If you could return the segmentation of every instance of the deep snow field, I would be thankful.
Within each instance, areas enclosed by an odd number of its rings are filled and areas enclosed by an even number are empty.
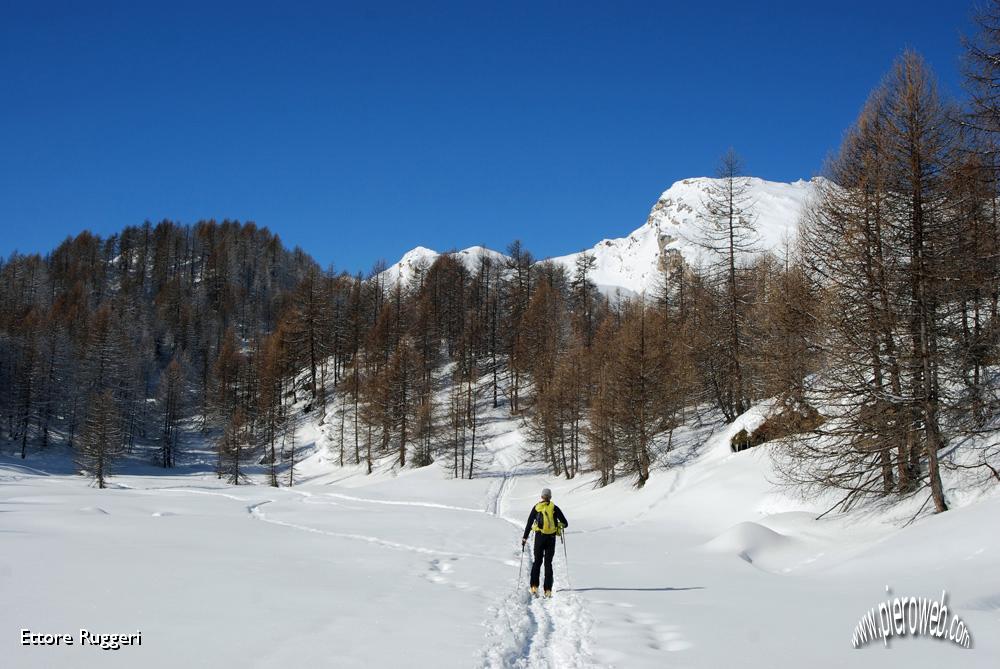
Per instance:
[[[727,441],[741,423],[678,432],[670,468],[656,470],[645,488],[637,491],[625,480],[597,490],[592,475],[559,481],[524,463],[518,422],[495,412],[484,421],[481,446],[490,453],[490,469],[476,480],[450,480],[442,465],[396,472],[385,462],[373,476],[333,465],[324,433],[303,427],[301,441],[312,454],[298,468],[299,483],[291,488],[223,485],[207,468],[191,465],[168,477],[134,464],[102,491],[72,473],[66,458],[0,458],[0,615],[2,667],[430,667],[1000,667],[1000,496],[948,491],[957,508],[939,516],[926,515],[903,528],[920,503],[815,520],[830,504],[805,504],[776,487],[765,446],[731,455]],[[906,637],[853,650],[851,636],[860,617],[885,599],[887,584],[895,596],[941,598],[969,626],[974,646],[967,650],[939,639]],[[520,531],[541,487],[549,485],[570,523],[565,545],[557,547],[555,597],[532,601],[526,593],[528,550],[519,586]],[[142,644],[113,651],[92,646],[21,646],[21,628],[47,634],[142,633]]]

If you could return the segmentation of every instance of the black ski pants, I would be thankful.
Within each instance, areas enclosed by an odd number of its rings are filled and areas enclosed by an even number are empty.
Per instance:
[[[531,570],[530,579],[530,585],[536,588],[539,584],[540,573],[543,561],[545,566],[545,573],[543,590],[552,590],[554,576],[552,562],[554,556],[556,545],[556,534],[547,535],[537,531],[536,530],[534,542],[534,559]]]

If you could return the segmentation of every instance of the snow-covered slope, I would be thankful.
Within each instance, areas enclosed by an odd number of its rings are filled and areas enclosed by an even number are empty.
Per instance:
[[[610,294],[618,290],[626,294],[639,294],[654,289],[660,280],[660,266],[672,257],[690,264],[697,263],[704,252],[699,245],[697,223],[708,189],[714,180],[709,178],[692,178],[676,182],[662,194],[653,207],[645,223],[626,237],[603,240],[587,251],[595,256],[597,264],[589,278],[604,292]],[[816,192],[820,179],[782,183],[750,177],[748,181],[748,198],[759,236],[759,249],[776,251],[795,238],[799,218],[806,204]],[[407,281],[419,263],[430,265],[439,253],[423,247],[417,247],[406,254],[382,275],[390,284],[401,277]],[[456,253],[471,270],[475,267],[480,253],[486,252],[501,260],[503,254],[476,246]],[[580,252],[549,259],[572,272]]]
[[[699,244],[698,222],[708,190],[715,179],[693,178],[676,182],[662,194],[652,209],[645,224],[626,237],[603,240],[587,251],[596,257],[596,266],[591,278],[599,287],[619,287],[635,293],[653,290],[660,280],[661,263],[669,263],[672,255],[690,265],[697,263],[705,252]],[[816,191],[818,180],[783,183],[767,181],[757,178],[748,178],[748,199],[759,237],[759,249],[764,250],[782,249],[786,240],[794,240],[799,218],[806,204]],[[552,259],[572,271],[580,252]]]
[[[295,441],[314,454],[300,461],[296,487],[269,488],[259,467],[252,475],[257,485],[227,486],[217,480],[210,467],[167,475],[132,472],[115,477],[105,491],[38,456],[31,464],[0,455],[0,591],[12,605],[0,608],[0,626],[9,632],[0,652],[3,667],[367,667],[476,667],[490,669],[717,667],[996,667],[1000,657],[1000,536],[994,530],[1000,499],[995,493],[901,528],[922,502],[817,520],[832,500],[794,500],[771,483],[774,473],[765,445],[733,455],[727,446],[734,431],[760,421],[760,406],[730,425],[695,422],[676,431],[673,448],[641,491],[624,479],[597,490],[593,473],[571,480],[556,478],[523,461],[522,421],[484,403],[480,447],[492,464],[475,480],[448,480],[446,461],[420,469],[393,470],[391,455],[368,477],[361,466],[337,467],[336,422],[303,425]],[[967,651],[945,640],[900,638],[855,652],[850,638],[858,618],[887,598],[886,585],[894,596],[939,598],[945,589],[949,614],[959,616],[972,632],[973,648]],[[571,523],[555,558],[555,598],[532,601],[525,590],[530,552],[519,550],[523,523],[542,486],[549,487]],[[38,633],[142,633],[142,645],[107,652],[92,646],[23,647],[18,641],[22,627]]]
[[[380,276],[388,286],[400,280],[407,284],[421,271],[426,271],[441,254],[425,247],[419,246],[403,255],[399,261],[385,270]],[[450,252],[452,256],[461,261],[470,272],[478,271],[481,257],[485,255],[496,261],[502,261],[506,259],[506,255],[481,246],[473,246],[462,250]]]

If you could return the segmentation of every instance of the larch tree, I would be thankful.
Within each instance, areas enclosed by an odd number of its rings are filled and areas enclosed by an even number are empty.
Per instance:
[[[157,402],[160,412],[159,455],[158,459],[161,467],[168,468],[175,466],[177,456],[181,425],[185,415],[185,406],[187,397],[186,376],[181,360],[175,357],[167,367],[161,377],[157,395]]]
[[[246,461],[252,454],[254,450],[254,442],[246,416],[241,408],[236,410],[217,442],[219,470],[219,478],[225,477],[226,482],[232,485],[239,485],[249,482],[249,477],[246,473],[245,468]]]
[[[99,488],[105,488],[107,480],[113,473],[115,463],[123,453],[121,427],[121,421],[116,402],[111,390],[106,389],[90,396],[88,403],[88,409],[76,454],[77,464],[87,475],[93,478]]]
[[[948,402],[942,380],[953,376],[953,362],[947,359],[949,312],[954,304],[950,276],[960,264],[946,178],[956,148],[947,107],[939,101],[933,79],[921,59],[909,51],[900,58],[881,87],[872,95],[830,169],[832,179],[808,214],[803,233],[805,262],[824,295],[817,304],[816,344],[823,352],[824,370],[814,392],[828,408],[829,420],[809,439],[801,439],[788,450],[791,456],[782,466],[786,478],[806,486],[834,487],[844,491],[843,509],[862,498],[929,489],[936,511],[946,511],[937,455],[947,441],[942,421]]]
[[[719,303],[725,327],[725,373],[719,386],[717,400],[727,420],[730,421],[747,410],[751,397],[748,391],[744,358],[746,354],[743,329],[746,325],[746,302],[744,298],[744,287],[739,275],[742,264],[756,248],[757,236],[749,179],[742,175],[742,162],[734,150],[730,149],[722,158],[716,176],[706,189],[700,212],[698,238],[694,241],[711,255],[708,278],[723,293]]]

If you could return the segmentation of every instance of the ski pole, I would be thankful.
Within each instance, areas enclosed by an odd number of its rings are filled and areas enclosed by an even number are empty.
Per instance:
[[[521,580],[523,569],[523,565],[524,547],[525,545],[522,541],[521,549],[519,565],[519,570],[517,582],[516,589],[519,589],[521,584]]]
[[[568,555],[566,546],[565,535],[565,529],[560,534],[561,541],[564,549],[564,559],[566,574],[567,584],[572,591],[572,586],[569,572],[568,563]]]

